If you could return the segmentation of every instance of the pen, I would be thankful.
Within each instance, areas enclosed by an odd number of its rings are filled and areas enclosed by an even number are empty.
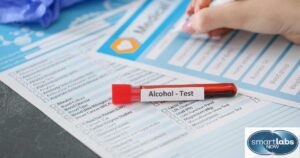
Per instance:
[[[205,98],[220,97],[234,97],[237,93],[237,87],[232,83],[220,83],[216,84],[195,84],[173,85],[151,85],[133,86],[129,84],[112,84],[112,103],[117,105],[120,104],[129,104],[135,102],[144,102],[167,101],[181,101],[204,100]]]
[[[236,1],[234,0],[214,0],[210,3],[209,7],[212,7],[222,5]],[[201,12],[201,8],[199,11]]]
[[[215,6],[224,4],[236,1],[234,0],[214,0],[211,4],[210,6]]]

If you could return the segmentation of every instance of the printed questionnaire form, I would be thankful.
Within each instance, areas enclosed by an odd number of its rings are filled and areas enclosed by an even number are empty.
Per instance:
[[[300,46],[295,45],[278,36],[271,36],[239,31],[234,31],[220,40],[202,39],[189,38],[189,35],[172,31],[173,27],[181,23],[185,18],[185,11],[189,1],[174,0],[176,1],[162,0],[160,1],[147,1],[140,6],[134,13],[125,19],[111,32],[113,34],[108,36],[98,44],[92,56],[117,61],[131,65],[138,65],[143,68],[158,72],[167,71],[175,76],[180,74],[190,78],[199,79],[204,79],[208,82],[234,82],[239,88],[240,92],[283,104],[300,108]]]

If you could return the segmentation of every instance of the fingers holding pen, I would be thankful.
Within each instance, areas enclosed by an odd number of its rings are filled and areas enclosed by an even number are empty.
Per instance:
[[[231,3],[202,9],[201,11],[194,14],[190,17],[190,22],[192,27],[195,31],[195,33],[204,33],[209,32],[216,29],[223,28],[231,28],[236,29],[240,28],[244,26],[246,21],[245,18],[248,19],[249,9],[246,5],[244,1],[238,1]]]
[[[187,9],[187,15],[192,16],[195,14],[210,6],[212,1],[210,0],[192,0],[189,5]],[[224,28],[220,28],[218,29],[212,30],[207,33],[210,36],[222,36],[226,34],[232,30],[230,29]],[[196,33],[194,28],[192,27],[191,23],[186,23],[183,27],[183,28],[185,31],[185,32],[193,34],[194,33]]]

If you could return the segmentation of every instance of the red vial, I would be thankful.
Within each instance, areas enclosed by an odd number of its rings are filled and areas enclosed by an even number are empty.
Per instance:
[[[198,84],[176,85],[153,85],[133,86],[129,84],[112,84],[112,104],[129,104],[133,102],[142,102],[165,101],[179,101],[198,100],[202,100],[206,98],[219,97],[234,97],[237,93],[237,87],[232,83],[220,83],[216,84]]]

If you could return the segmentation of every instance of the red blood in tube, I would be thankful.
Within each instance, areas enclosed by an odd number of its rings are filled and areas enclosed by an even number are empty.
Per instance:
[[[118,104],[129,104],[133,102],[137,102],[141,101],[141,89],[146,89],[167,88],[195,88],[199,87],[204,88],[204,94],[205,98],[220,97],[232,97],[236,95],[237,93],[237,87],[232,83],[221,83],[217,84],[197,84],[177,85],[149,85],[137,86],[133,86],[129,84],[113,84],[112,87],[112,103],[117,105]]]

